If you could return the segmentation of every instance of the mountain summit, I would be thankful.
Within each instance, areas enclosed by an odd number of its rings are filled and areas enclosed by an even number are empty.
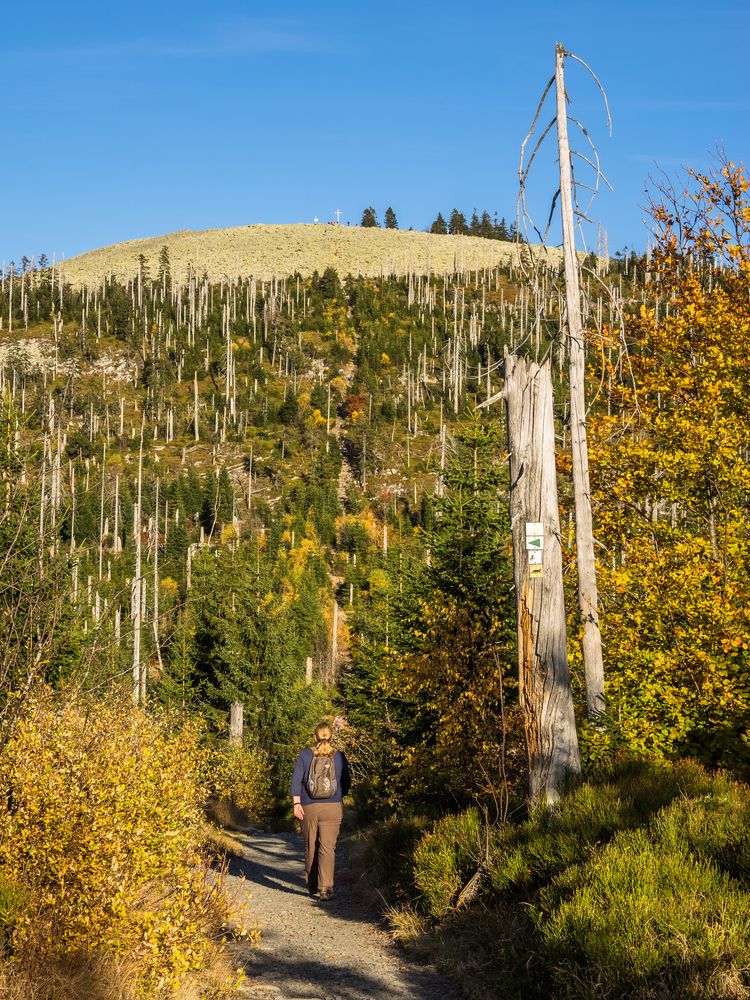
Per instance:
[[[434,273],[473,270],[505,264],[517,257],[518,251],[514,243],[469,236],[444,236],[419,231],[354,227],[332,224],[305,224],[267,225],[260,224],[225,229],[185,230],[165,235],[133,240],[89,251],[64,263],[65,279],[75,286],[96,284],[111,274],[126,280],[138,274],[139,258],[142,254],[151,275],[158,273],[160,251],[165,245],[168,249],[173,278],[183,281],[191,267],[200,275],[206,273],[211,281],[252,274],[260,278],[282,277],[298,272],[304,277],[333,266],[341,274],[376,276],[383,274]]]

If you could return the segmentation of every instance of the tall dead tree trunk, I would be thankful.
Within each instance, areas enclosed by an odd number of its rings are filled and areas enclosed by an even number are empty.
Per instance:
[[[328,679],[329,684],[335,684],[338,660],[338,625],[339,609],[337,600],[334,594],[332,621],[331,656],[330,661],[330,675]]]
[[[575,243],[571,164],[567,125],[567,102],[564,80],[565,49],[559,42],[556,47],[556,69],[555,74],[561,210],[565,273],[569,358],[571,452],[574,493],[579,612],[583,626],[583,648],[588,716],[596,719],[604,710],[604,677],[594,550],[593,527],[586,427],[585,373],[585,349],[580,303],[579,274]]]
[[[105,538],[104,537],[104,526],[105,520],[104,516],[105,500],[106,459],[107,447],[105,441],[103,448],[102,468],[100,502],[99,536],[98,549],[98,580],[101,581],[103,572],[103,554]]]
[[[132,691],[134,703],[138,706],[140,698],[141,640],[141,605],[140,548],[140,524],[139,505],[136,501],[133,510],[133,530],[136,541],[136,551],[134,575],[131,586],[131,615],[133,623]]]
[[[530,794],[532,801],[544,800],[549,806],[557,802],[567,782],[579,776],[581,769],[568,662],[556,472],[552,385],[548,361],[541,365],[506,353],[505,397],[507,410],[510,459],[510,506],[517,605],[519,688],[528,750]]]
[[[155,647],[160,673],[163,669],[163,665],[160,646],[160,622],[159,599],[159,547],[160,543],[159,528],[159,507],[160,481],[157,476],[155,488],[154,524],[153,584],[153,630]],[[167,520],[165,515],[165,534]]]
[[[197,376],[197,370],[194,374],[194,437],[196,442],[200,441],[199,424],[199,394]]]
[[[141,573],[142,549],[141,523],[143,463],[143,438],[144,424],[142,420],[138,470],[137,499],[133,509],[133,526],[135,546],[135,562],[132,586],[131,603],[133,622],[133,643],[132,684],[133,698],[136,705],[145,700],[145,685],[144,666],[141,658],[142,600],[143,582]]]

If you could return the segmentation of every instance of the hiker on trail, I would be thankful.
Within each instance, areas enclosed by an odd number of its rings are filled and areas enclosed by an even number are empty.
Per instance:
[[[315,727],[315,747],[302,750],[296,761],[291,783],[291,791],[295,817],[301,821],[305,848],[305,870],[308,892],[322,900],[330,900],[333,896],[335,847],[343,815],[343,797],[348,793],[351,781],[348,763],[343,752],[334,749],[331,742],[333,735],[331,727],[324,722]]]

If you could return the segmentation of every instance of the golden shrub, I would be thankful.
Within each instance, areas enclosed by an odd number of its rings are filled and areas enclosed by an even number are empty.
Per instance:
[[[9,882],[24,886],[29,904],[16,916],[11,943],[16,954],[31,946],[54,961],[76,953],[109,954],[133,960],[138,971],[138,990],[145,995],[171,989],[206,962],[214,946],[212,940],[225,915],[221,883],[209,875],[201,851],[201,803],[207,793],[199,776],[204,765],[197,727],[163,716],[156,719],[120,702],[58,705],[50,698],[42,698],[26,713],[0,759],[0,800],[8,806],[0,810],[0,875]]]
[[[258,821],[263,819],[270,813],[273,803],[269,761],[265,752],[259,748],[242,745],[226,745],[212,752],[209,769],[209,782],[211,794],[217,799],[229,802],[244,813],[251,819]]]

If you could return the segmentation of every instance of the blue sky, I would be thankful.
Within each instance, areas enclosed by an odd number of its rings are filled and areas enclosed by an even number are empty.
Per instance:
[[[363,206],[394,207],[401,227],[427,228],[438,210],[486,208],[511,217],[515,210],[519,148],[552,69],[557,39],[592,65],[606,87],[615,125],[610,140],[599,94],[581,68],[570,66],[568,84],[577,116],[589,126],[615,193],[601,195],[591,212],[607,231],[610,249],[646,246],[644,185],[657,164],[672,174],[683,165],[706,167],[718,142],[734,160],[748,160],[750,105],[744,74],[750,28],[749,0],[653,0],[604,5],[590,1],[474,2],[287,3],[131,1],[127,4],[37,2],[5,5],[0,26],[0,71],[2,75],[0,261],[44,252],[69,256],[97,246],[178,229],[328,219],[340,207],[343,221],[358,222]],[[541,221],[554,190],[554,143],[549,143],[529,191],[530,209]]]

